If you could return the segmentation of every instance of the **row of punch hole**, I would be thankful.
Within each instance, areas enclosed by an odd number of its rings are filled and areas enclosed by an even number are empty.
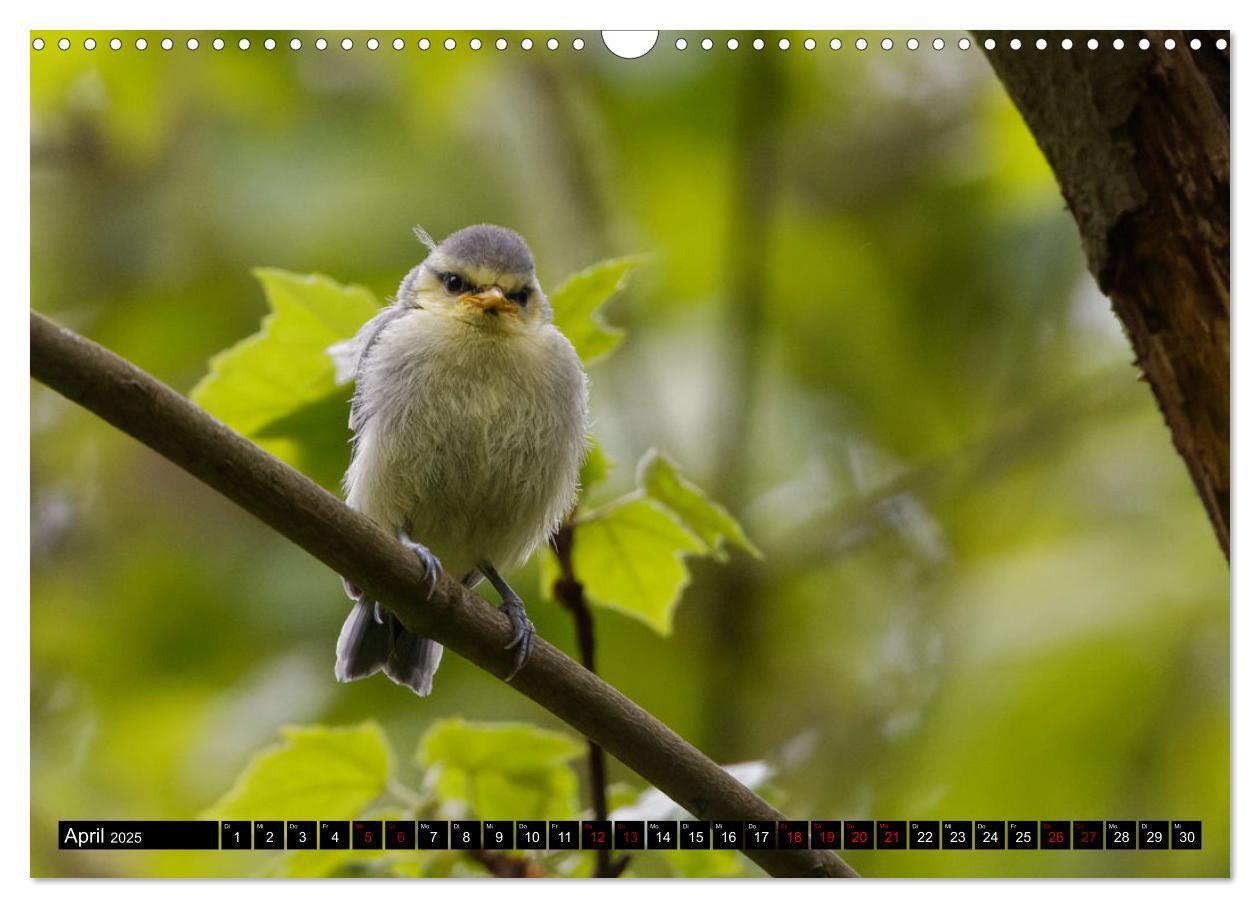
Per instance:
[[[1049,39],[1042,37],[1029,40],[1027,46],[1019,36],[1008,39],[1009,49],[1020,50],[1026,46],[1042,51],[1056,45],[1065,51],[1075,47],[1073,38]],[[897,47],[897,41],[890,37],[879,39],[874,45],[865,38],[859,37],[853,41],[853,49],[862,52],[873,46],[889,52]],[[948,46],[944,38],[936,37],[922,45],[917,37],[908,37],[901,42],[904,49],[914,51],[925,45],[939,52]],[[371,36],[362,43],[367,50],[375,51],[387,45],[397,51],[405,50],[407,43],[401,36],[385,42]],[[437,42],[425,37],[415,43],[422,52],[438,46],[451,52],[461,45],[453,36]],[[521,50],[530,51],[536,46],[533,38],[525,37],[516,42],[500,37],[491,42],[494,48],[503,52],[515,43]],[[773,45],[784,52],[794,45],[786,36],[768,44],[761,36],[746,42],[756,52]],[[1117,37],[1105,43],[1097,38],[1086,39],[1083,43],[1088,50],[1097,50],[1107,46],[1122,51],[1126,46],[1125,38]],[[804,50],[813,51],[821,45],[814,37],[807,37],[799,43]],[[712,38],[706,37],[695,43],[702,51],[710,51],[717,45]],[[74,43],[67,37],[61,37],[52,45],[62,51],[70,50]],[[317,51],[324,51],[331,46],[327,38],[319,37],[310,43]],[[274,38],[269,37],[258,43],[264,49],[271,52],[281,45]],[[561,40],[552,36],[542,43],[549,51],[557,51],[561,46]],[[344,37],[338,43],[342,51],[351,51],[357,46],[353,38]],[[211,39],[209,46],[216,51],[224,50],[229,45],[222,37]],[[239,50],[247,51],[254,45],[248,37],[241,37],[234,43]],[[742,45],[740,38],[732,37],[723,42],[728,50],[737,51]],[[286,42],[290,50],[302,50],[305,45],[301,38],[293,37]],[[824,42],[834,52],[845,46],[841,38],[834,37]],[[50,46],[42,36],[32,39],[32,49],[40,51]],[[191,52],[202,46],[198,38],[189,36],[183,44]],[[115,37],[106,42],[110,50],[119,51],[125,46],[122,39]],[[162,50],[171,51],[177,46],[174,39],[167,37],[158,42]],[[582,37],[574,37],[569,43],[573,50],[582,51],[587,44]],[[685,51],[691,46],[687,38],[679,36],[674,42],[676,50]],[[974,47],[971,38],[961,37],[955,44],[960,51]],[[466,43],[469,50],[478,51],[485,45],[480,38],[471,38]],[[82,40],[83,50],[94,50],[99,45],[95,38],[88,37]],[[150,47],[147,38],[139,37],[134,40],[134,49],[142,51]],[[1150,38],[1142,37],[1134,43],[1142,51],[1153,47]],[[1196,37],[1186,42],[1191,50],[1201,50],[1204,41]],[[997,39],[987,37],[982,43],[986,50],[996,50]],[[1176,38],[1165,38],[1163,48],[1170,51],[1177,48]],[[1217,50],[1226,50],[1229,42],[1222,36],[1214,41]]]

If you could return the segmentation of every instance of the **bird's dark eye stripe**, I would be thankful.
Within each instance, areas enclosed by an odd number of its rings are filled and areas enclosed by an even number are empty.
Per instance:
[[[530,293],[529,288],[522,288],[511,293],[507,294],[507,298],[518,305],[524,305],[527,303]]]

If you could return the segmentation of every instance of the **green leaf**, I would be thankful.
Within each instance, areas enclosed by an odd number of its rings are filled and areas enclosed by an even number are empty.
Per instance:
[[[319,400],[303,404],[291,412],[258,429],[252,437],[260,444],[280,443],[291,446],[292,453],[286,459],[289,464],[328,489],[338,491],[349,462],[352,434],[349,426],[350,388],[340,387]]]
[[[578,815],[578,777],[569,762],[584,752],[583,743],[567,735],[523,723],[475,723],[456,718],[434,723],[419,744],[417,761],[434,769],[436,794],[444,801],[454,801],[467,806],[478,819],[512,819],[530,817],[565,819]]]
[[[691,579],[683,556],[706,552],[706,546],[673,513],[654,501],[636,498],[602,507],[581,518],[574,536],[573,557],[574,573],[583,583],[589,597],[595,602],[636,618],[663,635],[671,634],[673,613],[682,591]]]
[[[555,325],[571,341],[583,363],[591,363],[609,354],[621,341],[625,331],[610,326],[604,321],[599,311],[624,285],[629,272],[647,262],[647,257],[640,255],[605,260],[571,276],[550,295]]]
[[[257,753],[237,778],[230,790],[201,815],[216,819],[303,819],[352,818],[384,792],[391,769],[391,755],[384,733],[374,721],[357,726],[336,728],[322,726],[286,727],[281,732],[284,742]]]
[[[677,466],[663,454],[651,449],[642,458],[637,468],[638,483],[648,496],[664,505],[680,518],[686,526],[704,542],[713,556],[720,561],[727,560],[722,541],[727,541],[759,559],[764,556],[749,539],[736,519],[720,505],[713,501],[698,487],[683,476]]]
[[[337,391],[333,363],[326,348],[351,336],[380,309],[377,299],[364,287],[342,285],[322,275],[300,275],[276,269],[262,268],[254,271],[263,287],[271,311],[263,318],[260,331],[210,359],[210,372],[191,390],[191,400],[288,463],[298,463],[301,458],[301,444],[291,437],[263,431],[304,407],[321,402]],[[347,400],[350,393],[343,388],[341,392]]]

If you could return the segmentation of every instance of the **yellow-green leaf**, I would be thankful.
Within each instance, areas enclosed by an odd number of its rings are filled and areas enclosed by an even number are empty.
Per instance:
[[[352,818],[384,792],[391,769],[391,756],[385,736],[375,721],[356,726],[336,728],[322,726],[288,727],[282,729],[283,742],[257,753],[237,778],[231,789],[217,802],[202,813],[204,817],[218,819],[305,819]]]
[[[651,448],[642,458],[637,468],[638,484],[648,496],[664,505],[682,520],[684,524],[704,542],[713,556],[722,562],[727,558],[722,542],[726,540],[757,558],[762,558],[762,553],[749,539],[736,519],[720,505],[713,501],[698,487],[687,479],[670,459]]]
[[[456,718],[434,723],[419,744],[417,761],[432,768],[436,792],[443,801],[461,803],[479,819],[572,818],[578,812],[578,778],[569,762],[584,752],[583,744],[570,736],[523,723],[475,723]]]
[[[673,613],[682,591],[691,579],[683,557],[706,552],[706,546],[671,512],[653,500],[636,499],[598,509],[582,518],[574,536],[573,556],[574,574],[580,578],[591,601],[636,618],[663,635],[671,634]]]
[[[623,287],[630,271],[646,262],[646,256],[630,256],[602,261],[571,276],[549,296],[555,324],[570,341],[584,363],[591,363],[607,355],[621,342],[624,332],[607,324],[598,310]]]
[[[262,320],[260,331],[211,358],[209,372],[190,393],[193,401],[239,432],[260,442],[266,449],[287,462],[296,463],[300,445],[290,437],[273,433],[263,438],[263,430],[303,408],[326,400],[336,389],[333,363],[326,351],[329,346],[352,336],[380,307],[374,295],[364,287],[343,285],[321,275],[300,275],[276,269],[264,268],[254,271],[264,288],[270,311]]]

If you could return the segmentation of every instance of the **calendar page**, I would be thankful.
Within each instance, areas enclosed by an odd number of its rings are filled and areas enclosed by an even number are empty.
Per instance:
[[[637,31],[426,28],[423,6],[404,19],[326,30],[29,29],[30,874],[35,877],[306,878],[1227,877],[1231,874],[1230,399],[1230,31],[777,28]]]

